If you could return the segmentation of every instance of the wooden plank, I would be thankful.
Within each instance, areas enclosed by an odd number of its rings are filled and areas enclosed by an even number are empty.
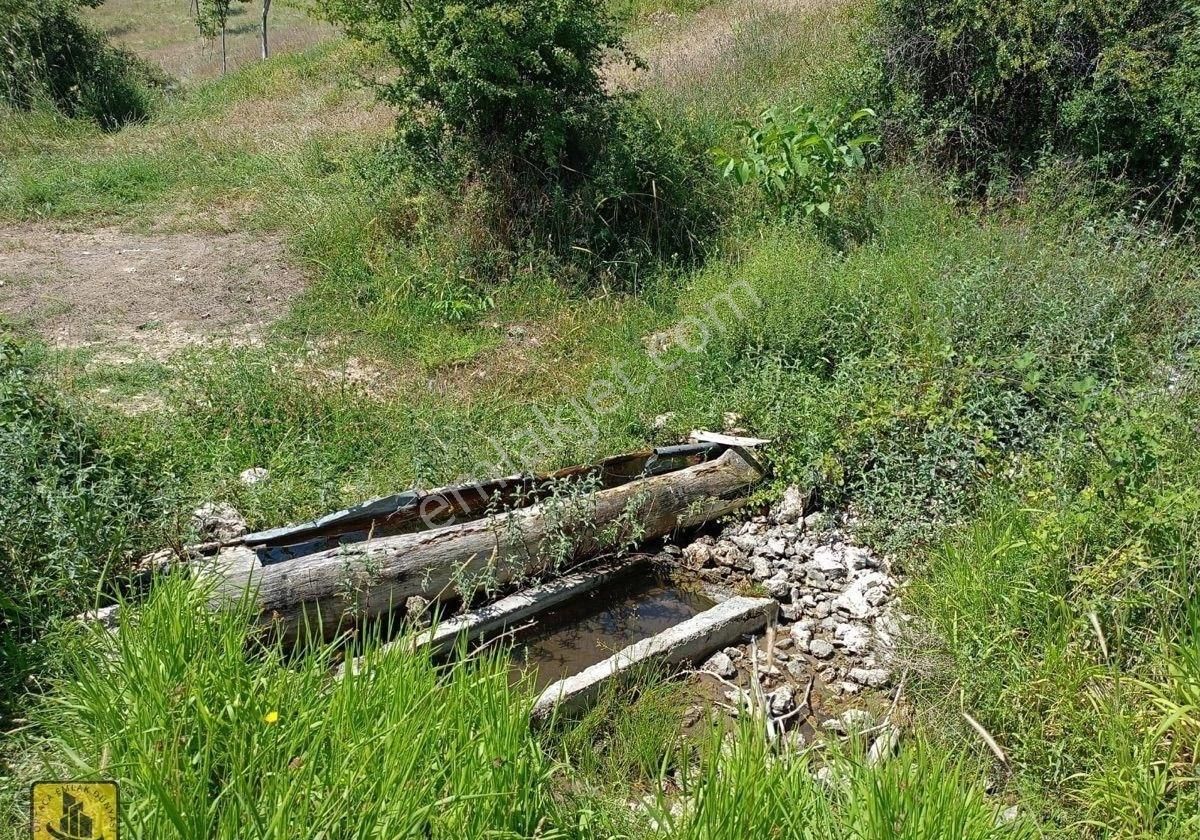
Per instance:
[[[710,443],[733,447],[747,447],[752,448],[772,443],[769,439],[731,435],[700,430],[693,430],[688,438],[698,443]]]
[[[414,647],[427,649],[432,656],[451,652],[461,636],[467,636],[470,643],[480,643],[529,618],[594,589],[646,563],[648,558],[645,554],[603,564],[597,567],[556,578],[544,584],[521,591],[491,604],[445,621],[414,638]]]

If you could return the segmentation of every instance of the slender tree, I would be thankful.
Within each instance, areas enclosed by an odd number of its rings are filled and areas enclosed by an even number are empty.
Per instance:
[[[222,67],[222,74],[228,73],[227,42],[227,25],[234,0],[195,0],[195,23],[202,36],[213,40],[219,35],[221,43]],[[243,3],[249,0],[238,0]]]
[[[269,58],[268,29],[268,17],[271,4],[271,0],[262,0],[261,29],[261,56],[263,60]]]

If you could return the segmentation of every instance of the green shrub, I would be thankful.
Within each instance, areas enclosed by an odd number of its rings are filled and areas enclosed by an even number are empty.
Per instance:
[[[451,5],[425,0],[402,5],[354,0],[323,0],[323,14],[361,40],[384,47],[398,72],[376,85],[379,97],[398,109],[396,150],[405,178],[397,189],[404,206],[399,213],[428,244],[429,221],[444,229],[449,209],[462,207],[465,214],[450,225],[461,230],[454,245],[464,288],[503,275],[507,266],[530,263],[529,250],[548,256],[590,281],[634,278],[647,259],[693,260],[715,217],[699,165],[702,154],[677,123],[665,126],[628,96],[608,96],[599,77],[603,56],[624,49],[615,21],[598,0],[477,0]]]
[[[882,0],[883,50],[898,103],[897,120],[915,127],[936,155],[971,173],[980,185],[1010,169],[1028,167],[1047,151],[1090,160],[1101,177],[1127,177],[1163,210],[1173,210],[1192,201],[1200,168],[1197,139],[1200,127],[1200,20],[1193,0],[1101,0],[1083,4],[1060,0],[1011,0],[1001,4],[970,0],[948,3],[931,0]]]
[[[983,225],[956,214],[939,191],[928,188],[929,172],[892,170],[870,185],[878,232],[868,244],[832,251],[816,230],[781,228],[759,236],[734,264],[713,264],[681,304],[681,312],[702,313],[706,304],[740,283],[750,284],[761,305],[740,323],[714,333],[693,375],[713,398],[712,411],[740,410],[750,427],[777,442],[778,475],[818,489],[830,505],[853,503],[891,548],[910,547],[971,510],[981,486],[1013,467],[1077,419],[1076,405],[1098,387],[1141,382],[1171,350],[1172,337],[1198,298],[1187,251],[1120,223],[1093,225],[1052,223],[1043,209],[1031,206]],[[744,309],[749,294],[737,292]]]
[[[98,31],[80,19],[80,7],[98,5],[100,0],[0,0],[0,100],[17,109],[27,110],[45,102],[70,117],[85,117],[109,131],[130,122],[145,120],[152,105],[151,85],[163,83],[162,74],[129,52],[112,47]]]
[[[109,451],[95,430],[49,396],[33,372],[27,353],[8,343],[0,343],[0,581],[0,697],[11,698],[20,679],[38,663],[40,648],[31,645],[54,617],[72,614],[95,604],[102,574],[119,572],[133,543],[137,520],[152,508],[146,475]]]
[[[718,147],[712,150],[723,176],[742,186],[754,183],[767,196],[780,216],[786,219],[796,214],[829,216],[833,202],[846,188],[848,174],[867,165],[863,149],[878,142],[878,136],[862,131],[864,121],[875,117],[875,112],[868,108],[845,114],[839,107],[828,119],[811,109],[795,108],[785,112],[773,108],[762,112],[757,123],[739,122],[749,147],[745,155],[732,154]]]
[[[975,715],[1008,751],[1015,775],[1047,822],[1090,836],[1183,838],[1195,836],[1200,823],[1200,794],[1193,775],[1200,725],[1195,704],[1200,681],[1197,647],[1195,544],[1200,535],[1200,495],[1197,491],[1197,406],[1194,385],[1183,393],[1122,396],[1107,390],[1081,405],[1079,415],[1050,458],[995,486],[975,520],[952,532],[915,570],[910,594],[929,646],[913,688],[917,700],[952,744],[972,736],[959,715],[962,708]]]
[[[605,97],[598,73],[605,50],[621,48],[620,31],[599,0],[470,0],[456,4],[419,0],[400,4],[378,0],[323,0],[322,7],[329,20],[343,25],[352,36],[384,47],[399,73],[378,86],[380,98],[399,109],[398,127],[403,144],[428,166],[439,167],[448,149],[486,161],[511,157],[537,167],[576,166],[589,158],[588,149],[599,121],[603,121]]]

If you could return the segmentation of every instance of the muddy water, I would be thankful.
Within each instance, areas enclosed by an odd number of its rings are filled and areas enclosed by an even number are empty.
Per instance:
[[[512,651],[515,676],[528,668],[536,669],[535,684],[538,689],[605,659],[626,646],[656,634],[713,606],[714,602],[700,594],[653,577],[635,576],[614,581],[559,608],[543,614],[536,629],[520,639]]]

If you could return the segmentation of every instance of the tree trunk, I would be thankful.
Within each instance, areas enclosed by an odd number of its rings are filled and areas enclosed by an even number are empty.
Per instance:
[[[226,36],[226,26],[224,21],[222,21],[221,28],[221,39],[222,61],[222,75],[227,74],[227,59]]]
[[[268,32],[268,16],[271,4],[271,0],[263,0],[262,5],[261,28],[261,56],[264,61],[269,57]]]
[[[638,541],[660,537],[677,528],[693,526],[736,510],[743,502],[743,491],[763,476],[757,464],[732,449],[714,461],[639,480],[581,497],[568,519],[563,501],[552,498],[536,505],[435,530],[383,537],[337,547],[284,562],[262,565],[253,550],[244,547],[230,548],[215,558],[207,573],[217,575],[216,604],[229,604],[249,595],[257,606],[262,620],[284,639],[292,642],[307,631],[329,637],[357,620],[385,614],[415,595],[430,599],[457,597],[483,583],[498,587],[545,567],[548,554],[557,554],[568,539],[571,563],[608,551],[614,541],[612,531],[626,531],[634,523]]]

